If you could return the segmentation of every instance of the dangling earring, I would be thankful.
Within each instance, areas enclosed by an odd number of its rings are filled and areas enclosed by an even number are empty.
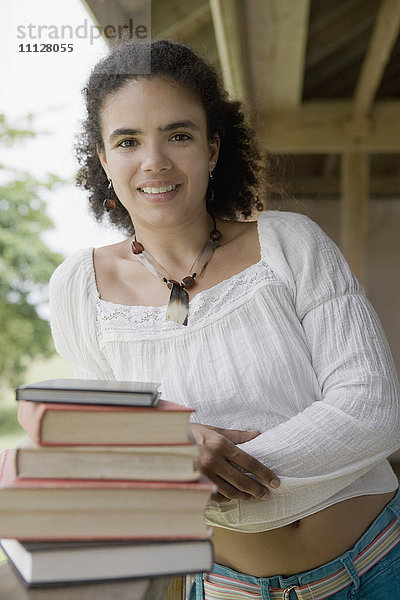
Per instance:
[[[116,208],[116,202],[113,196],[115,193],[113,189],[112,179],[108,179],[109,183],[108,188],[108,196],[103,202],[103,208],[108,212]]]
[[[212,173],[212,169],[209,173],[209,182],[207,190],[206,200],[210,203],[214,201],[214,179]],[[214,168],[216,163],[212,163],[212,168]]]

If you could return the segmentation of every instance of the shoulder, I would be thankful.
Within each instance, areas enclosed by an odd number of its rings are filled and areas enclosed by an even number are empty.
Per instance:
[[[51,327],[57,350],[65,358],[73,363],[75,359],[73,355],[75,350],[70,354],[65,353],[75,348],[82,336],[93,341],[95,337],[93,316],[96,309],[97,290],[93,267],[92,258],[93,248],[88,248],[76,252],[59,265],[51,277],[49,286],[50,316]]]
[[[223,255],[228,267],[225,273],[224,279],[232,275],[231,270],[234,264],[236,269],[243,270],[251,264],[257,263],[260,259],[260,248],[257,224],[257,221],[226,221],[217,226],[222,234]]]
[[[249,221],[245,221],[223,220],[217,219],[217,229],[219,229],[223,232],[223,236],[229,241],[231,241],[239,237],[250,235],[257,230],[257,220]]]
[[[268,258],[273,254],[279,252],[284,254],[285,258],[295,266],[298,263],[310,262],[321,259],[329,259],[330,255],[336,260],[342,257],[340,250],[330,237],[326,234],[318,224],[304,214],[280,211],[265,211],[259,215],[258,224],[258,231],[260,244],[263,258]]]
[[[52,276],[52,279],[61,276],[67,275],[70,273],[75,273],[77,270],[82,273],[85,272],[90,272],[92,265],[92,258],[93,248],[86,248],[78,251],[73,254],[67,258],[57,267]]]
[[[113,244],[97,248],[93,250],[91,258],[91,267],[95,272],[97,281],[107,275],[107,276],[111,275],[115,272],[117,264],[121,261],[125,261],[127,257],[131,257],[131,240],[127,239]],[[101,289],[101,284],[98,288]]]
[[[258,225],[257,220],[251,221],[239,221],[217,220],[217,227],[222,233],[223,239],[225,244],[235,244],[239,243],[245,247],[248,248],[250,244],[258,245]]]
[[[282,282],[289,288],[296,303],[301,304],[304,311],[311,305],[315,305],[325,299],[344,294],[360,292],[360,286],[351,271],[339,248],[319,226],[307,216],[296,213],[276,211],[265,211],[259,215],[258,228],[262,256]]]
[[[304,214],[298,213],[274,210],[266,210],[259,215],[258,224],[259,235],[261,241],[270,238],[279,239],[282,244],[307,244],[330,239],[314,221]]]
[[[51,278],[49,289],[51,330],[57,352],[73,366],[75,377],[96,379],[101,378],[114,378],[107,362],[102,354],[99,346],[96,317],[96,309],[98,296],[93,263],[93,248],[86,248],[75,253],[69,257],[56,269]]]
[[[51,302],[57,295],[58,299],[63,296],[69,295],[74,292],[82,294],[85,289],[85,294],[96,293],[96,283],[93,265],[93,248],[87,248],[78,251],[62,262],[56,269],[51,277],[49,287]]]

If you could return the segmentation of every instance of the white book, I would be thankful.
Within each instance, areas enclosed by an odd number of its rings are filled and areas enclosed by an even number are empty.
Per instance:
[[[15,539],[1,539],[0,544],[17,573],[26,585],[60,584],[76,582],[101,581],[170,575],[175,575],[207,571],[211,569],[213,557],[212,544],[210,539],[195,540],[119,542],[22,542]]]
[[[194,464],[199,454],[199,447],[193,443],[175,445],[135,446],[40,446],[28,437],[18,443],[15,449],[15,466],[17,478],[62,479],[124,479],[170,481],[194,481],[200,479],[200,474],[195,468]]]

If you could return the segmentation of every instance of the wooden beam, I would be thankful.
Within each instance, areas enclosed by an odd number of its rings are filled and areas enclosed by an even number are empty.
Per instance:
[[[322,88],[326,96],[327,87],[334,86],[337,91],[339,86],[342,87],[347,84],[347,89],[354,89],[354,76],[350,65],[359,64],[364,52],[360,47],[364,48],[363,44],[365,35],[365,45],[368,45],[369,36],[368,32],[365,32],[357,38],[358,43],[353,43],[347,46],[345,51],[336,52],[334,60],[328,60],[324,61],[323,67],[319,64],[309,67],[307,63],[308,59],[309,47],[307,50],[307,55],[306,70],[307,76],[305,80],[304,92],[304,96],[308,98],[318,97]],[[343,73],[351,75],[351,82],[349,83],[343,77]],[[328,95],[332,98],[336,95],[331,93]]]
[[[298,110],[285,112],[265,112],[260,114],[256,127],[262,144],[273,153],[278,153],[282,152],[295,154],[304,153],[341,153],[345,151],[355,151],[383,153],[400,153],[400,101],[385,101],[377,102],[369,119],[353,119],[353,105],[351,101],[322,101],[303,104]]]
[[[367,269],[367,245],[368,223],[369,177],[369,156],[365,153],[348,152],[342,155],[342,167],[341,180],[342,186],[341,209],[341,249],[352,270],[362,285],[366,287]]]
[[[257,2],[249,0],[246,5],[246,13],[248,25],[247,31],[252,78],[255,99],[271,110],[291,110],[298,107],[302,98],[305,58],[308,30],[310,0],[269,0],[265,2]]]
[[[95,24],[103,29],[108,25],[114,25],[121,22],[126,18],[118,3],[107,3],[96,0],[81,0],[81,2]]]
[[[192,36],[200,29],[211,21],[211,13],[209,4],[206,2],[199,6],[188,15],[185,17],[176,21],[176,23],[157,33],[157,37],[161,39],[174,39],[179,42],[181,38],[187,38],[188,35]]]
[[[364,117],[370,112],[376,93],[382,79],[385,67],[390,57],[391,52],[397,39],[400,28],[400,0],[383,0],[369,46],[361,70],[354,97],[354,102],[353,111],[354,115]]]
[[[227,90],[231,97],[241,100],[247,104],[248,94],[248,89],[246,73],[246,66],[247,62],[244,44],[245,35],[243,29],[244,17],[242,11],[242,4],[240,0],[209,0],[220,64],[222,69],[225,85]]]
[[[287,175],[287,183],[290,193],[295,196],[308,197],[339,196],[341,192],[341,182],[338,177],[320,176],[301,174],[295,175]],[[395,175],[371,177],[370,184],[370,198],[385,196],[400,200],[400,175]]]
[[[360,3],[356,1],[349,2],[344,0],[337,2],[316,0],[313,7],[317,12],[321,11],[324,19],[314,19],[314,14],[310,26],[310,36],[307,53],[306,67],[307,71],[313,67],[317,67],[320,63],[334,53],[345,54],[344,47],[367,31],[374,25],[378,4],[377,0],[364,0]],[[334,6],[333,13],[330,5]],[[341,56],[339,60],[346,57]]]

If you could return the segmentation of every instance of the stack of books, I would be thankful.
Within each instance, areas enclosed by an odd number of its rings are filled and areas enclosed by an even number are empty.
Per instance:
[[[77,380],[48,380],[17,388],[18,420],[28,435],[16,448],[2,451],[0,468],[0,534],[2,547],[24,582],[30,585],[115,579],[199,572],[211,569],[212,551],[209,528],[205,524],[203,513],[214,486],[200,476],[194,465],[199,450],[189,435],[187,425],[192,409],[159,399],[158,384]]]

